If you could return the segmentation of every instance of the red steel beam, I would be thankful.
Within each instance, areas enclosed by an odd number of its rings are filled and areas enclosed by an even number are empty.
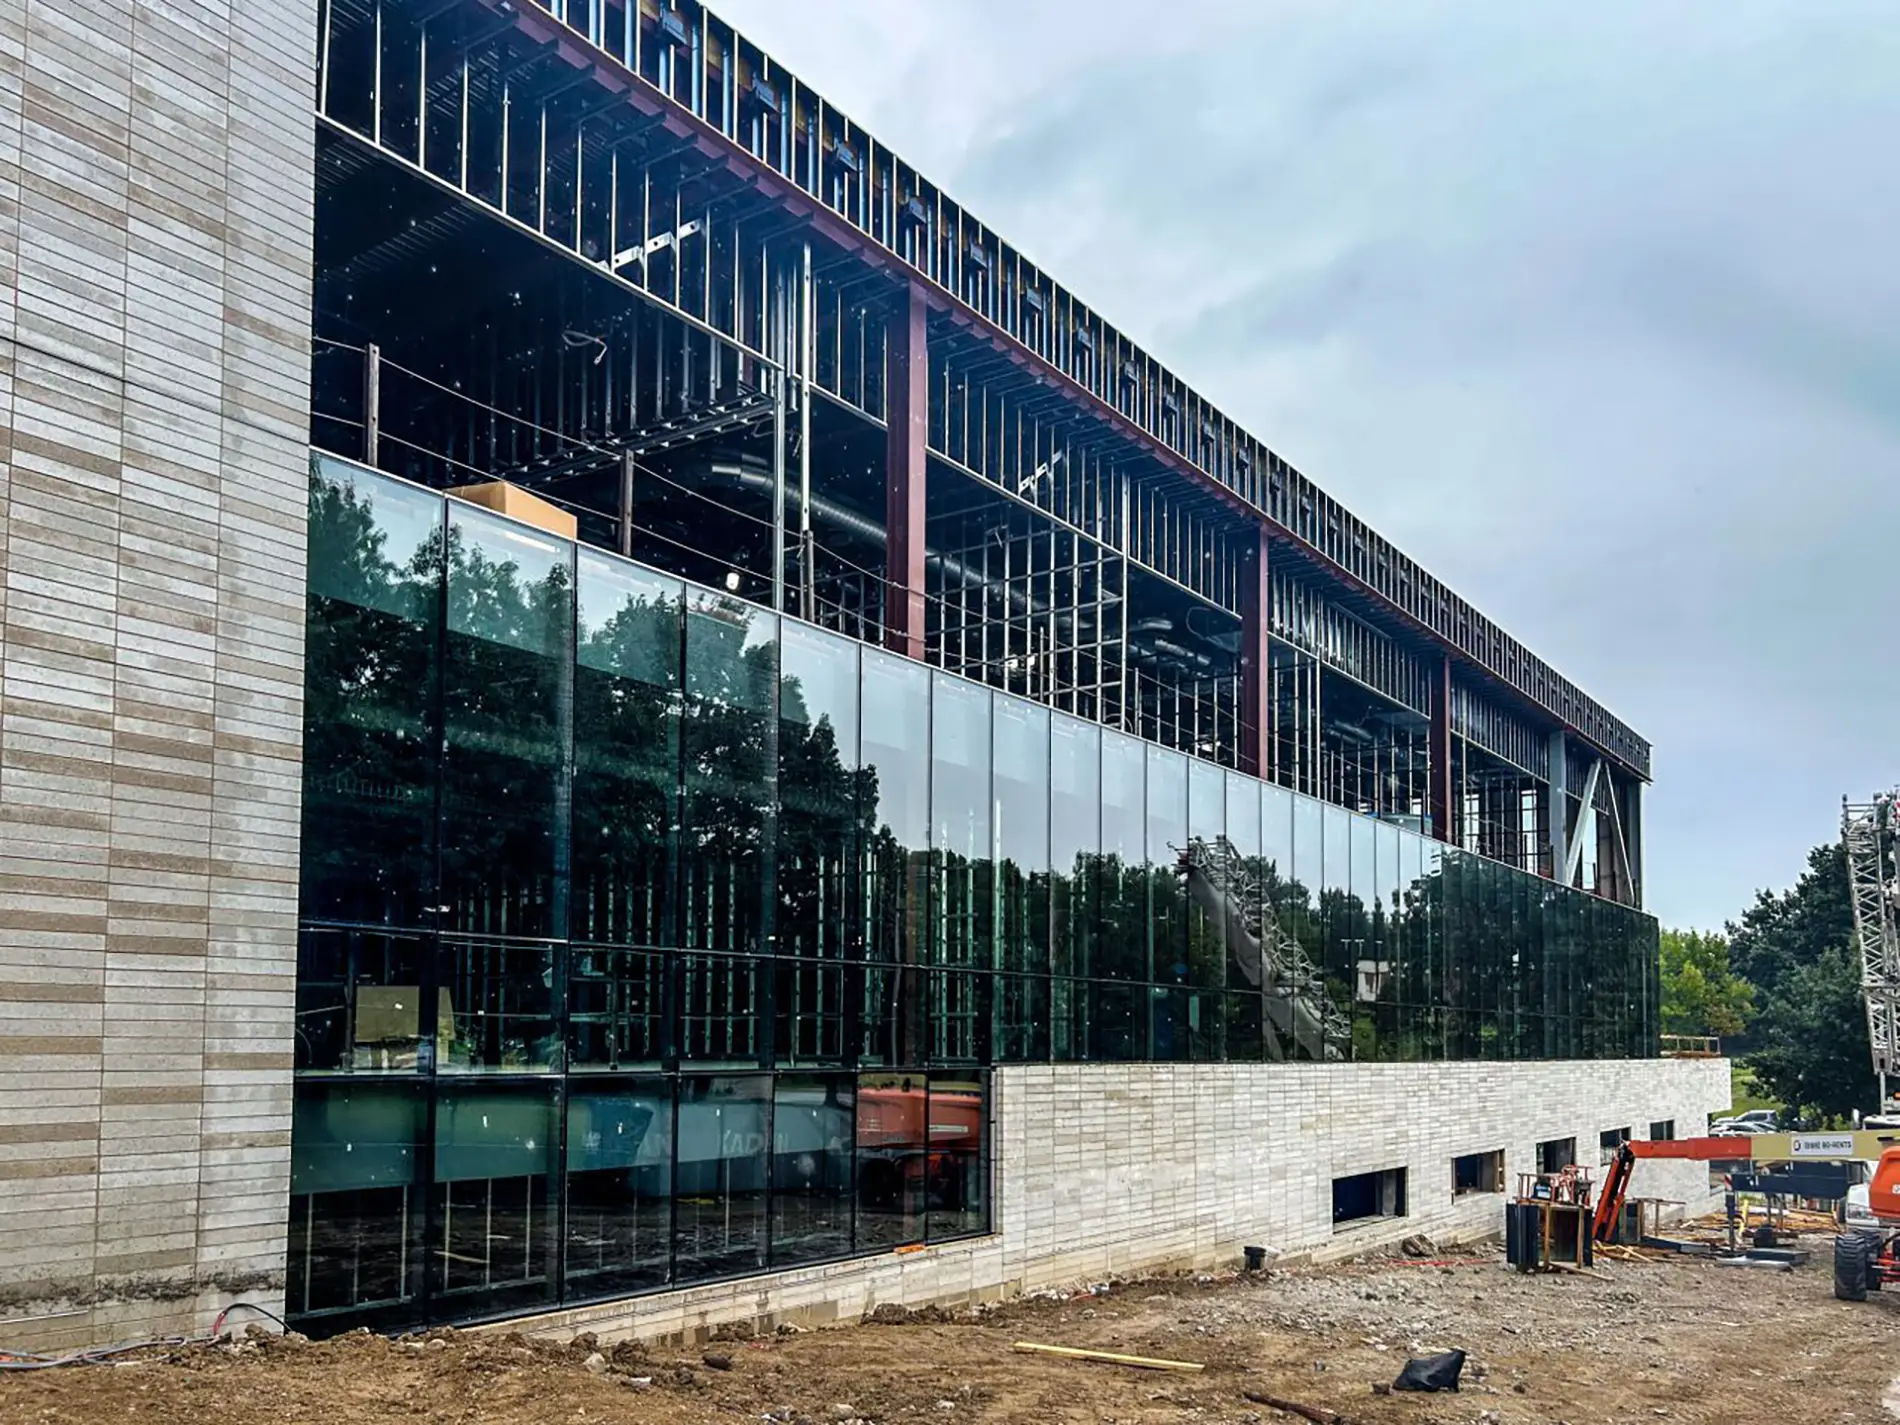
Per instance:
[[[911,282],[897,300],[888,318],[886,351],[887,439],[886,498],[885,636],[887,647],[916,659],[923,659],[926,627],[926,445],[928,414],[927,309],[922,284]]]

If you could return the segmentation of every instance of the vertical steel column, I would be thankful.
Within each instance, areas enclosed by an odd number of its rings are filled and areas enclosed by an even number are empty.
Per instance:
[[[377,467],[380,447],[380,379],[381,367],[380,346],[371,342],[365,350],[364,405],[364,441],[365,463],[372,468]]]
[[[1561,878],[1568,861],[1569,829],[1566,733],[1561,728],[1551,734],[1549,742],[1548,782],[1547,796],[1550,862],[1550,873],[1553,878]]]
[[[1237,705],[1237,766],[1251,775],[1264,776],[1270,764],[1268,723],[1272,701],[1268,632],[1270,620],[1269,539],[1264,524],[1256,527],[1256,540],[1250,548],[1243,547],[1241,563],[1240,613],[1242,618]]]
[[[1432,672],[1428,761],[1429,794],[1428,799],[1432,835],[1441,841],[1456,844],[1460,839],[1453,824],[1452,747],[1450,720],[1451,690],[1451,664],[1449,655],[1440,653],[1436,670]]]
[[[1625,787],[1623,828],[1631,881],[1627,903],[1639,909],[1644,905],[1643,887],[1644,878],[1643,845],[1641,819],[1642,782],[1633,775]]]
[[[815,547],[811,517],[811,431],[812,375],[815,364],[815,295],[811,246],[807,241],[803,246],[799,304],[800,337],[798,359],[800,380],[799,405],[799,516],[798,549],[800,584],[799,614],[808,621],[813,621],[815,612]]]
[[[775,612],[784,613],[786,606],[786,445],[788,384],[791,374],[782,368],[775,373],[774,386],[773,438],[772,581],[772,606]]]
[[[635,484],[636,459],[632,451],[623,451],[620,456],[619,507],[619,551],[622,556],[631,558],[633,553]]]
[[[886,350],[887,475],[886,479],[885,640],[889,648],[920,660],[925,653],[926,449],[928,410],[927,311],[923,286],[912,282],[898,299],[888,319]]]

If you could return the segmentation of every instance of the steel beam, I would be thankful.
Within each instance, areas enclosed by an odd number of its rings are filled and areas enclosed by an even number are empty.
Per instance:
[[[1239,657],[1239,681],[1236,714],[1238,721],[1238,761],[1241,771],[1263,777],[1270,765],[1268,726],[1272,704],[1268,632],[1271,604],[1269,537],[1264,527],[1256,527],[1256,544],[1243,554],[1240,608],[1242,624]]]
[[[912,282],[898,298],[888,317],[886,351],[887,424],[885,614],[887,646],[919,660],[924,654],[926,574],[926,446],[928,415],[927,303],[922,285]]]
[[[1452,742],[1450,721],[1451,689],[1451,663],[1449,655],[1440,653],[1430,679],[1430,706],[1428,760],[1428,807],[1432,835],[1441,842],[1457,843],[1453,825]]]

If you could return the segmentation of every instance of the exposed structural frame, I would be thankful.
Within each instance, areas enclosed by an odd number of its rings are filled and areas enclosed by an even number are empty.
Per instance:
[[[924,223],[890,213],[891,188],[923,181],[689,0],[497,7],[488,0],[323,0],[318,100],[318,337],[312,442],[435,487],[501,477],[578,516],[584,539],[962,675],[1627,904],[1641,904],[1640,797],[1648,744],[1619,753],[1540,707],[1419,619],[1417,611],[1273,501],[1290,478],[1248,442],[1028,266],[1002,273],[984,232],[960,256],[940,250],[964,220],[935,192]],[[1202,438],[1157,439],[1200,416]]]
[[[1847,865],[1873,1065],[1878,1080],[1880,1107],[1888,1105],[1888,1079],[1894,1074],[1896,1049],[1900,1047],[1900,935],[1896,934],[1894,901],[1900,890],[1894,874],[1893,846],[1896,793],[1886,793],[1862,804],[1843,799],[1842,839]]]
[[[1296,543],[1341,577],[1395,609],[1437,644],[1456,651],[1644,779],[1649,775],[1649,744],[1333,500],[832,105],[699,4],[661,5],[651,35],[634,0],[481,0],[499,14],[519,9],[519,27],[599,82],[618,87],[632,79],[628,97],[709,158],[722,159],[756,183],[788,182],[817,207],[813,225],[868,265],[924,280],[934,308],[993,343],[1010,361],[1088,397],[1114,428],[1133,435],[1167,465],[1225,499],[1265,516],[1280,536]]]

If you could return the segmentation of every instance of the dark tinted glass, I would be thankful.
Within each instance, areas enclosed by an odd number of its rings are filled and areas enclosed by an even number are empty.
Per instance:
[[[663,1285],[669,1279],[672,1217],[673,1085],[665,1078],[630,1077],[611,1080],[576,1080],[569,1089],[566,1117],[566,1300],[575,1301],[605,1298]]]
[[[860,1074],[857,1087],[857,1165],[858,1187],[857,1243],[860,1250],[877,1250],[923,1241],[932,1174],[929,1152],[927,1082],[923,1075],[910,1073]]]
[[[773,1119],[771,1262],[777,1267],[846,1256],[853,1250],[853,1215],[855,1192],[855,1076],[842,1074],[808,1075],[781,1075],[776,1080]]]
[[[1000,697],[994,705],[994,796],[999,915],[995,961],[998,967],[1012,971],[1046,973],[1050,967],[1050,714],[1048,710]]]
[[[777,953],[803,958],[833,960],[862,953],[859,864],[862,814],[870,809],[870,793],[862,786],[868,775],[859,771],[859,645],[787,620],[782,643],[779,749],[780,808],[776,870],[778,900]]]
[[[431,1314],[439,1319],[529,1308],[553,1302],[555,1286],[559,1127],[554,1108],[555,1085],[545,1082],[508,1084],[469,1081],[437,1084],[430,1240],[442,1245],[431,1257]]]
[[[923,961],[927,914],[930,753],[929,749],[930,675],[927,668],[900,658],[865,648],[863,654],[862,741],[865,848],[863,852],[865,913],[869,934],[867,956],[876,961],[914,964]]]
[[[680,1283],[761,1269],[767,1257],[767,1211],[773,1094],[770,1075],[680,1078],[677,1109],[674,1228],[675,1274]]]
[[[311,481],[303,759],[302,914],[305,918],[425,926],[436,879],[436,706],[441,628],[444,509],[433,495],[337,462],[319,459]]]
[[[934,674],[931,732],[931,800],[934,897],[932,960],[940,965],[985,966],[993,961],[995,887],[991,783],[992,729],[990,689],[939,673]]]
[[[776,810],[777,734],[777,619],[742,601],[707,591],[692,591],[687,599],[683,749],[681,940],[687,948],[750,954],[763,952],[767,934],[769,867]]]
[[[577,939],[631,945],[674,945],[673,913],[678,850],[683,586],[585,549],[578,566],[578,643],[574,687],[573,936]]]
[[[1086,975],[1093,972],[1097,939],[1095,912],[1100,861],[1102,806],[1100,788],[1101,734],[1098,726],[1055,713],[1051,720],[1050,844],[1052,969],[1059,974]]]
[[[1102,854],[1096,892],[1099,931],[1097,973],[1112,978],[1141,981],[1149,979],[1149,918],[1146,819],[1146,747],[1134,738],[1102,730],[1101,815]]]
[[[554,936],[567,934],[568,845],[568,741],[571,731],[574,547],[552,536],[459,502],[451,502],[449,529],[447,631],[444,644],[442,842],[444,920],[455,930],[488,935]]]
[[[295,1087],[286,1307],[297,1316],[318,1319],[346,1311],[391,1324],[414,1318],[422,1284],[422,1207],[418,1166],[427,1108],[427,1084],[418,1081],[303,1079]]]
[[[940,1241],[987,1230],[987,1155],[985,1079],[979,1074],[933,1073],[929,1081],[928,1126],[928,1205],[927,1240]]]

